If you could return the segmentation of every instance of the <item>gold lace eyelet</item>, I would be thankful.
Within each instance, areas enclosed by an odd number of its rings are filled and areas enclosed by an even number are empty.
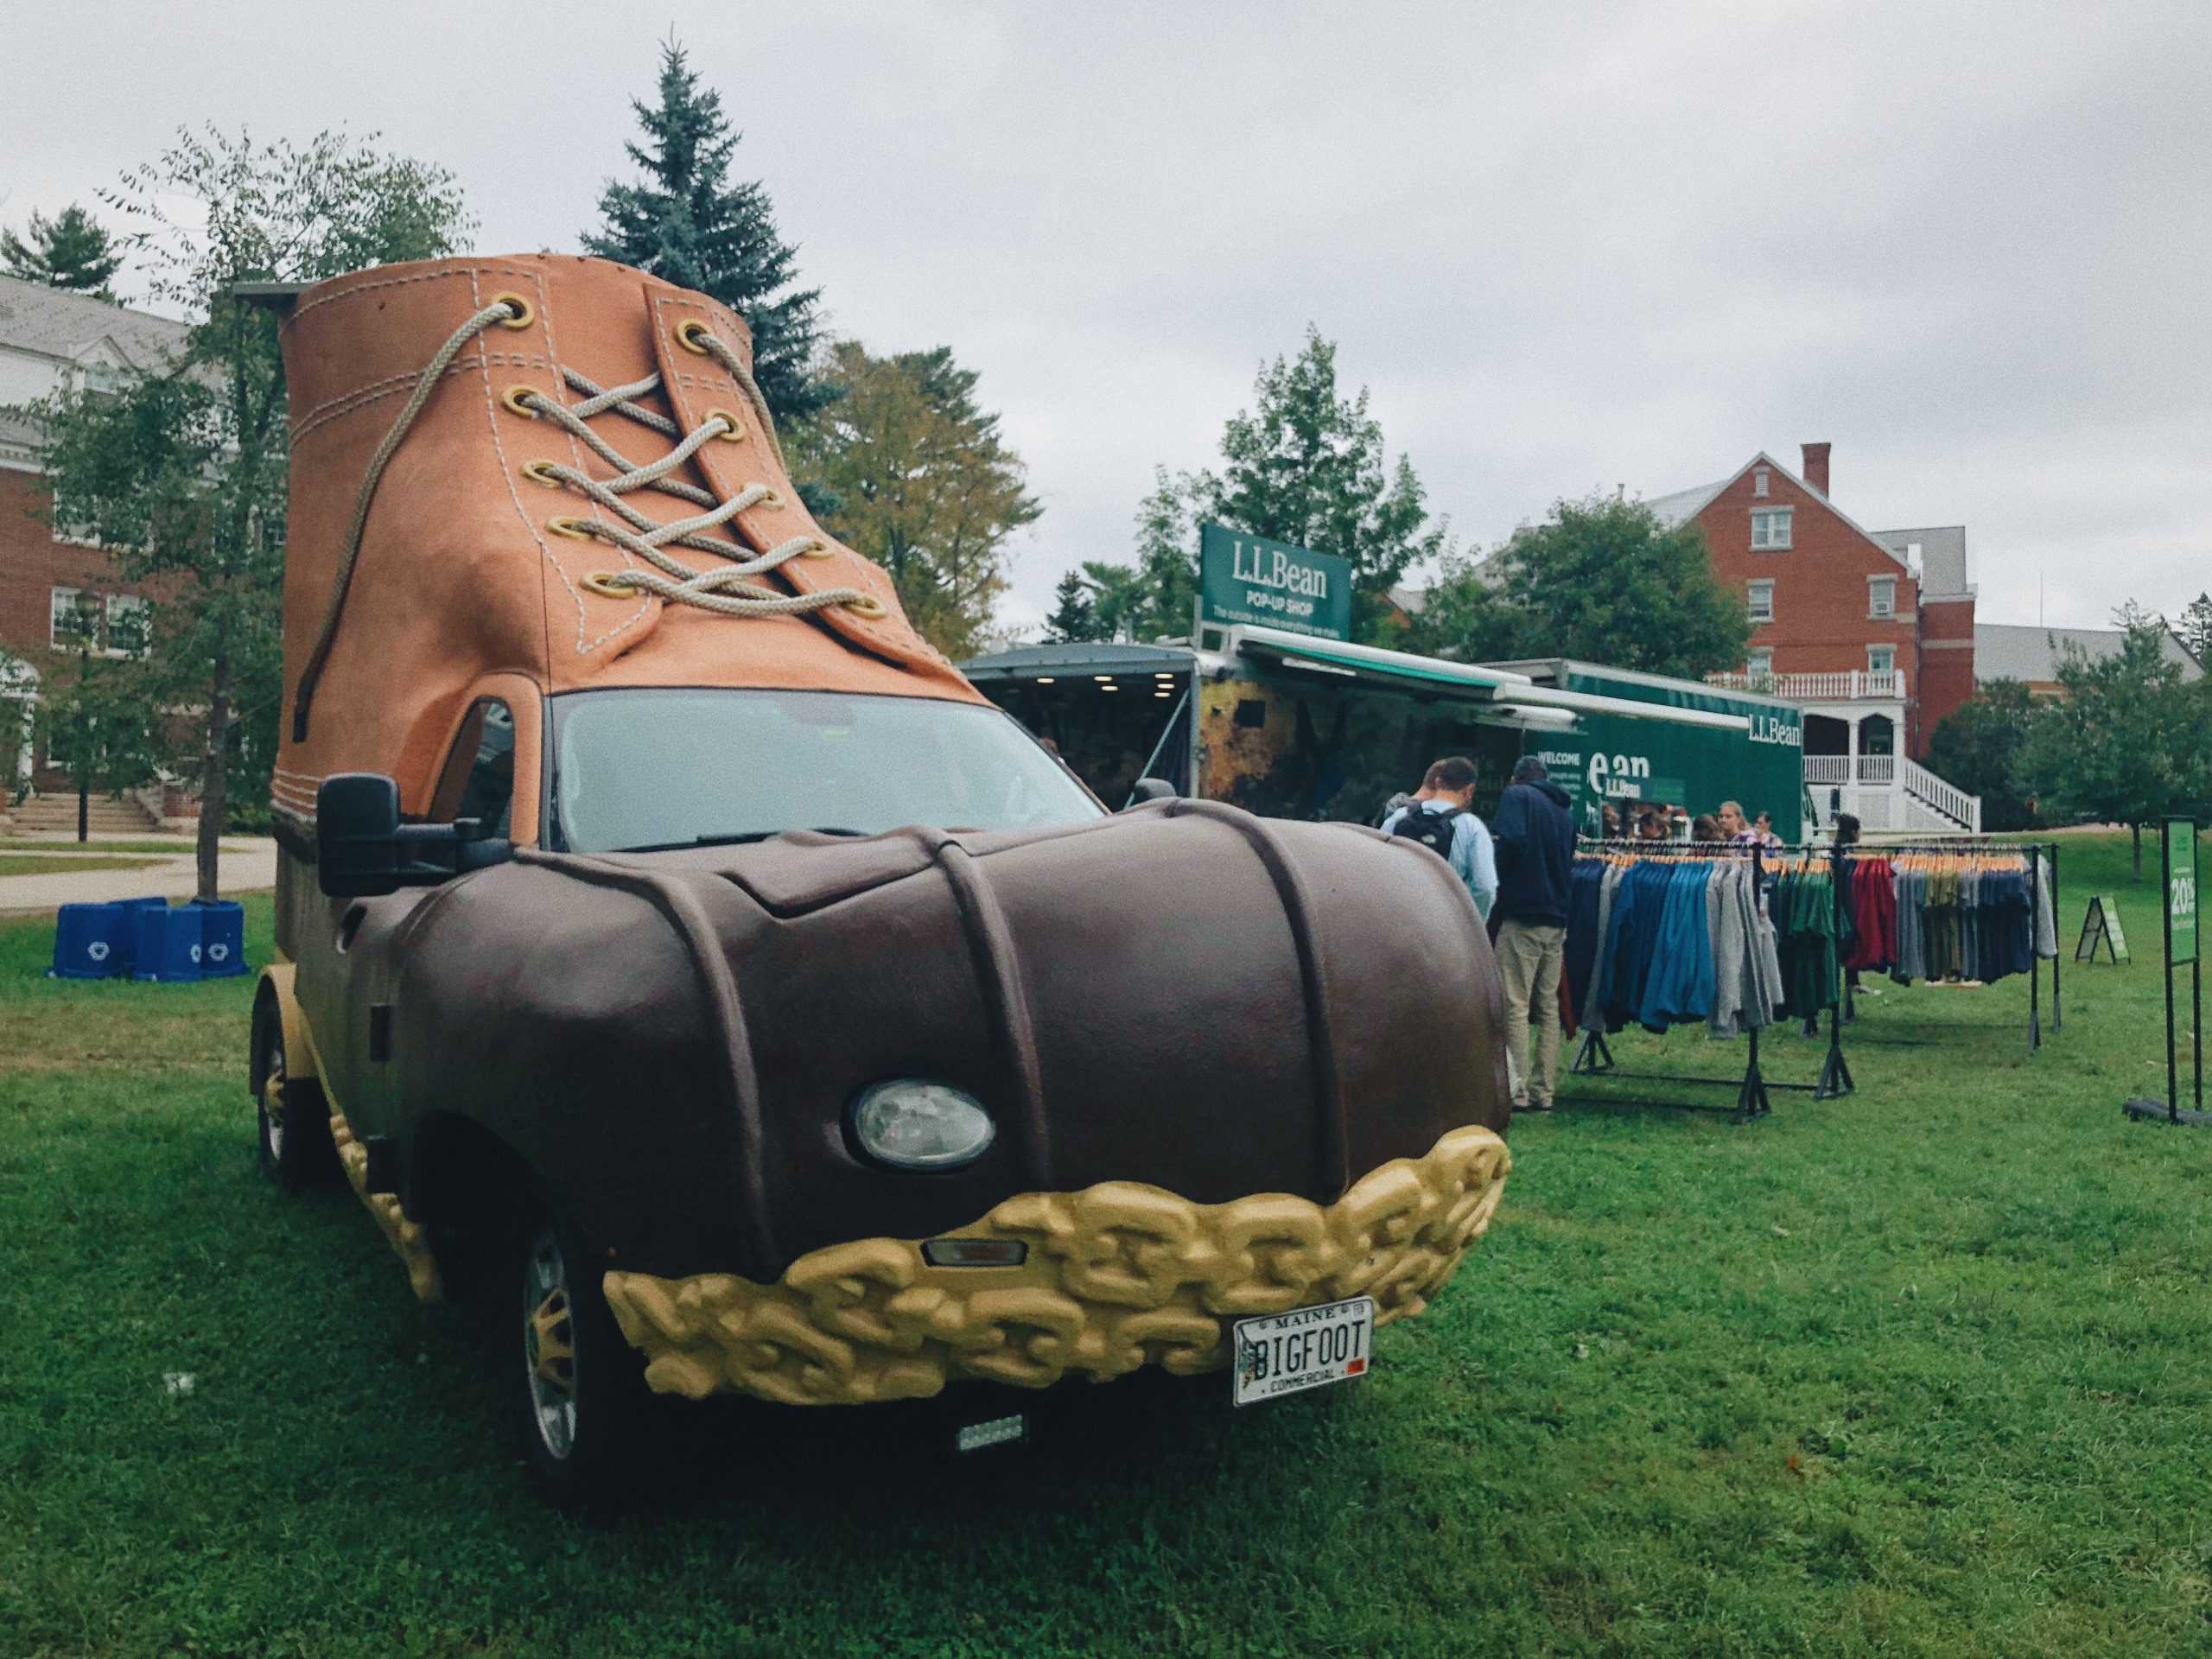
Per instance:
[[[524,475],[543,486],[557,489],[563,487],[563,480],[552,474],[553,462],[541,458],[527,461],[520,469]]]
[[[621,573],[594,572],[583,576],[581,585],[591,593],[614,599],[630,599],[637,596],[639,590]]]
[[[864,594],[842,601],[844,607],[861,617],[870,620],[879,619],[887,614],[887,608],[882,601],[871,594]]]
[[[723,442],[740,442],[744,435],[743,426],[735,416],[726,410],[717,407],[705,410],[701,425],[718,418],[724,423],[726,429],[717,436]]]
[[[798,556],[808,560],[827,560],[835,556],[836,550],[826,542],[817,540],[811,543],[799,553]]]
[[[711,334],[706,322],[691,317],[678,322],[674,332],[677,343],[685,349],[699,355],[709,355],[709,348],[702,341]]]
[[[518,330],[529,328],[536,320],[535,307],[522,295],[510,291],[493,295],[491,304],[506,304],[516,315],[499,321],[499,326],[511,329]]]
[[[546,522],[546,528],[555,534],[573,539],[586,540],[595,539],[589,527],[591,520],[563,516],[551,518]]]
[[[786,504],[779,493],[772,487],[767,489],[759,500],[754,504],[756,508],[777,511],[784,509]]]
[[[538,419],[537,411],[528,400],[539,398],[542,395],[535,388],[524,385],[511,385],[502,395],[500,402],[509,410],[531,419]]]

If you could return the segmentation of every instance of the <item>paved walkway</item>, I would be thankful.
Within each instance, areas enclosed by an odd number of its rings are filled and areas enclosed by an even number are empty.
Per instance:
[[[175,901],[192,899],[197,890],[196,858],[188,846],[162,863],[136,869],[68,872],[68,856],[54,856],[54,873],[0,877],[0,914],[54,912],[63,903],[100,902],[159,894]],[[226,899],[275,887],[277,847],[272,838],[226,836],[219,866],[220,887]],[[54,844],[54,854],[155,857],[153,854],[125,855],[102,847],[97,839],[80,846],[73,840]],[[234,844],[245,851],[226,850]]]

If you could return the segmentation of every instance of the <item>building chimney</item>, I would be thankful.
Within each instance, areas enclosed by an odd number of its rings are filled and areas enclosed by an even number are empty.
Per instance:
[[[1806,442],[1802,445],[1802,474],[1805,482],[1814,490],[1824,497],[1829,495],[1829,463],[1831,446],[1830,442]]]

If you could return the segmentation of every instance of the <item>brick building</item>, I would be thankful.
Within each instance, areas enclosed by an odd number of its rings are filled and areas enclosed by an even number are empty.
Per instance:
[[[52,498],[41,467],[42,435],[34,422],[8,410],[41,398],[67,383],[100,385],[105,378],[157,365],[181,348],[186,325],[86,296],[0,275],[0,810],[27,779],[49,787],[63,780],[29,746],[27,716],[60,650],[76,648],[69,630],[79,617],[87,620],[99,643],[143,616],[144,595],[118,575],[112,560],[98,547],[58,538],[47,520]]]
[[[1694,523],[1703,531],[1719,580],[1741,594],[1755,625],[1745,662],[1737,672],[1712,677],[1780,694],[1801,703],[1806,711],[1807,777],[1818,809],[1854,810],[1872,827],[1972,828],[1979,804],[1919,766],[1936,724],[1974,694],[1974,606],[1962,526],[1868,531],[1836,505],[1830,494],[1830,444],[1803,444],[1802,474],[1759,453],[1723,481],[1662,496],[1647,503],[1665,524]]]

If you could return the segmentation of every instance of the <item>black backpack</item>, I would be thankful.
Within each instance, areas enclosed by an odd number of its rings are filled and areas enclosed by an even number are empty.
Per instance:
[[[1430,812],[1421,802],[1409,804],[1392,832],[1393,837],[1412,840],[1448,861],[1459,817],[1464,815],[1464,809],[1446,813]]]

